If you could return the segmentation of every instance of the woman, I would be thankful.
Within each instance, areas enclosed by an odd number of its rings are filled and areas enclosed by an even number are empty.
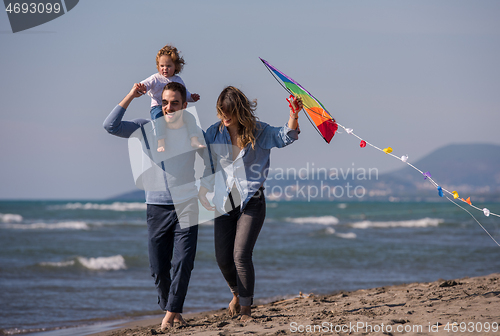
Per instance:
[[[302,108],[302,102],[290,96],[290,116],[287,124],[282,127],[273,127],[257,120],[255,115],[256,101],[250,102],[246,96],[237,88],[228,85],[221,93],[217,102],[217,116],[221,120],[207,129],[205,137],[209,152],[211,165],[208,165],[199,193],[200,203],[209,210],[215,210],[214,230],[215,252],[218,265],[233,294],[233,298],[229,305],[229,313],[232,317],[241,312],[241,321],[251,320],[251,305],[253,300],[255,277],[252,259],[252,252],[265,219],[266,209],[263,188],[270,162],[270,150],[274,147],[280,148],[288,145],[298,139],[298,113]],[[213,206],[207,201],[206,193],[214,190]]]

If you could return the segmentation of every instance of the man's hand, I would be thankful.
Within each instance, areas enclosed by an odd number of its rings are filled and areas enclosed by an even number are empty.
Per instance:
[[[123,108],[127,109],[129,105],[133,99],[141,96],[147,91],[145,85],[141,83],[135,83],[133,87],[129,93],[127,95],[119,104]]]
[[[132,89],[129,94],[133,96],[133,98],[136,98],[141,96],[147,92],[146,86],[144,84],[140,83],[135,83]]]

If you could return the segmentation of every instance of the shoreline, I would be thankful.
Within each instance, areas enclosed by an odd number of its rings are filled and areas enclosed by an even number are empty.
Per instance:
[[[358,334],[380,335],[384,334],[427,335],[480,334],[488,329],[493,333],[500,333],[500,273],[470,278],[468,277],[448,281],[440,279],[430,283],[415,283],[356,290],[351,292],[343,291],[328,295],[311,295],[282,300],[252,307],[253,320],[243,324],[236,318],[228,317],[225,308],[211,311],[183,315],[189,326],[178,326],[163,332],[160,329],[162,317],[130,321],[116,325],[115,329],[92,333],[86,335],[99,336],[200,335],[214,335],[221,336],[253,334],[257,335],[332,334]]]

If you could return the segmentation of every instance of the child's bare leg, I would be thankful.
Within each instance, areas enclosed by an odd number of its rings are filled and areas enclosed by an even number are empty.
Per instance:
[[[162,152],[165,151],[165,140],[163,139],[159,139],[158,141],[158,145],[157,150],[158,152]]]
[[[198,138],[199,137],[194,136],[192,137],[191,138],[191,146],[194,148],[203,148],[206,147],[202,144],[200,142]]]

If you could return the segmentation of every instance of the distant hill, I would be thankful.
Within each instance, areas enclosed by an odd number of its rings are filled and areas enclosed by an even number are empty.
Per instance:
[[[136,201],[145,202],[145,194],[144,190],[136,190],[134,191],[133,191],[117,195],[110,198],[108,199],[110,200],[123,201]]]
[[[381,201],[387,200],[412,201],[418,200],[433,201],[440,201],[437,191],[433,185],[424,179],[422,174],[408,166],[398,170],[382,174],[377,177],[373,174],[369,180],[367,170],[365,179],[359,178],[359,168],[354,174],[339,171],[335,177],[319,179],[315,176],[283,179],[270,179],[266,181],[267,195],[269,199],[278,200],[301,200],[308,199],[312,200],[329,199],[370,201],[374,200]],[[462,196],[466,197],[471,196],[480,201],[500,201],[500,146],[488,144],[452,144],[436,150],[416,162],[411,162],[411,156],[408,162],[425,172],[429,171],[436,182],[446,189],[451,191],[455,190]],[[113,200],[132,201],[144,201],[144,191],[138,190],[112,197]],[[363,197],[355,197],[363,192]],[[275,195],[270,195],[271,191],[275,191]]]

